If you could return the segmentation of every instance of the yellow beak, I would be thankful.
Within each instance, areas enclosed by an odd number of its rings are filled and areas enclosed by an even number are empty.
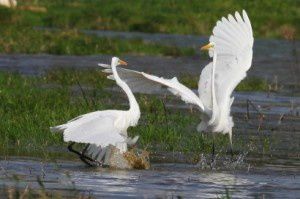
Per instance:
[[[203,50],[209,50],[212,46],[213,48],[213,44],[210,43],[206,45],[201,47],[200,49]]]
[[[119,60],[119,65],[124,65],[124,66],[128,65],[127,62],[123,61],[124,60]]]

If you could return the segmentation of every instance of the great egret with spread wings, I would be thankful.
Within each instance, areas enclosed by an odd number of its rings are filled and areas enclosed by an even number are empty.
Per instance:
[[[127,63],[116,57],[113,57],[110,65],[112,74],[108,77],[115,80],[116,82],[122,89],[128,97],[130,106],[129,110],[108,110],[91,112],[77,117],[64,124],[49,128],[53,132],[59,132],[63,133],[65,142],[73,142],[68,146],[69,150],[78,154],[83,161],[91,166],[90,162],[95,162],[95,157],[98,157],[102,153],[101,157],[103,157],[103,151],[109,144],[116,146],[122,153],[127,151],[127,144],[132,145],[138,140],[138,136],[132,139],[128,137],[127,132],[128,127],[137,125],[140,117],[140,108],[133,94],[128,86],[119,76],[116,69],[118,65],[127,65]],[[88,144],[82,152],[77,151],[71,147],[75,143],[84,143]]]
[[[131,88],[134,92],[151,93],[155,90],[159,90],[164,86],[175,95],[181,97],[181,99],[187,103],[195,105],[203,112],[201,121],[197,128],[198,131],[204,131],[218,133],[229,134],[230,142],[232,146],[232,130],[234,123],[230,114],[231,106],[235,98],[231,97],[233,91],[240,81],[246,77],[246,73],[251,66],[252,60],[252,51],[254,39],[251,24],[246,12],[243,9],[242,16],[237,12],[235,12],[235,18],[229,14],[227,18],[223,17],[217,22],[209,39],[209,44],[200,49],[209,51],[209,55],[214,60],[205,66],[201,73],[198,85],[199,97],[191,90],[179,82],[176,77],[169,79],[159,77],[142,72],[135,71],[122,68],[118,68],[118,72],[120,76]],[[101,65],[104,67],[109,68],[109,65]],[[107,70],[104,72],[111,72]]]

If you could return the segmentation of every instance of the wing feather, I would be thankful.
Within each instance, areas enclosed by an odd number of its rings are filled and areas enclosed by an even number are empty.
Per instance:
[[[75,118],[64,124],[49,128],[53,132],[62,132],[64,136],[64,141],[71,141],[81,143],[86,143],[95,144],[98,146],[105,147],[110,144],[114,145],[119,142],[124,142],[125,138],[120,134],[120,130],[115,127],[114,123],[117,118],[116,114],[109,111],[97,111],[95,112],[89,113]]]
[[[152,80],[168,87],[168,90],[174,94],[175,95],[179,97],[184,101],[187,103],[196,105],[200,107],[203,112],[204,110],[204,106],[202,102],[196,94],[191,90],[179,82],[176,77],[175,77],[171,79],[165,79],[161,77],[160,78],[156,76],[151,75],[144,73],[142,73],[146,78]]]
[[[232,92],[239,82],[246,77],[246,73],[249,69],[252,62],[253,34],[251,24],[246,12],[244,10],[241,16],[237,11],[235,14],[235,19],[232,15],[228,15],[227,19],[223,16],[221,20],[217,22],[209,41],[214,43],[214,50],[217,56],[215,71],[215,75],[212,77],[212,62],[205,66],[200,76],[200,80],[198,84],[199,88],[199,95],[205,107],[213,110],[212,97],[212,89],[211,80],[213,77],[217,104],[220,110],[218,118],[227,118],[222,122],[232,122],[229,111],[233,101],[231,97]],[[211,52],[210,54],[211,58],[213,55]]]
[[[175,95],[180,97],[181,99],[187,103],[192,104],[199,106],[203,112],[204,108],[203,104],[197,95],[191,90],[179,82],[176,77],[175,77],[171,79],[167,79],[160,77],[159,77],[145,73],[119,67],[117,69],[119,75],[122,80],[126,82],[133,92],[137,92],[141,93],[152,94],[156,92],[160,91],[166,87],[169,91]],[[103,71],[110,74],[110,71],[106,69]],[[98,64],[101,66],[103,65]]]

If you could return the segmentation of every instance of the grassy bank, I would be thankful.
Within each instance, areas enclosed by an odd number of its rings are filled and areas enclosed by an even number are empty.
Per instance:
[[[130,40],[130,41],[118,39],[103,38],[95,36],[89,36],[79,32],[75,29],[62,31],[48,32],[50,31],[35,30],[30,27],[26,27],[20,28],[8,26],[5,26],[0,29],[1,38],[0,36],[0,53],[25,53],[27,54],[44,53],[62,55],[80,55],[103,54],[108,54],[121,55],[125,54],[144,55],[179,56],[189,56],[195,54],[195,50],[191,48],[181,48],[165,46],[154,44],[146,43],[140,40]]]
[[[61,153],[66,146],[62,139],[62,135],[50,133],[49,127],[63,123],[79,115],[97,110],[110,109],[127,109],[127,98],[121,93],[113,93],[104,88],[112,86],[114,82],[106,79],[106,76],[98,70],[83,70],[61,69],[49,71],[44,75],[40,77],[29,77],[16,74],[0,72],[0,113],[1,117],[0,134],[0,155],[26,155],[43,157],[45,158],[54,157],[59,154],[62,157]],[[203,136],[196,132],[196,127],[200,120],[200,114],[196,110],[187,114],[183,111],[178,110],[165,107],[165,103],[172,101],[173,96],[168,96],[168,99],[159,98],[154,96],[140,95],[136,95],[141,108],[142,116],[138,126],[129,129],[129,135],[140,135],[139,146],[142,148],[146,148],[150,151],[176,151],[196,153],[205,152],[210,152],[212,140],[210,136]],[[228,145],[228,136],[221,135],[217,137],[217,145],[226,148]],[[246,84],[245,88],[249,88]]]
[[[195,54],[195,49],[189,48],[168,47],[158,44],[147,43],[141,40],[130,40],[112,39],[83,34],[78,31],[82,29],[150,32],[208,35],[209,35],[218,18],[236,10],[246,9],[252,21],[255,37],[278,38],[299,38],[299,33],[300,26],[298,22],[300,6],[298,1],[282,1],[276,0],[266,1],[220,1],[187,1],[171,0],[139,1],[130,0],[125,2],[121,1],[105,0],[85,1],[81,0],[67,1],[37,0],[29,0],[27,1],[19,1],[18,8],[12,9],[0,7],[0,53],[38,53],[83,55],[92,54],[112,54],[116,55],[127,54],[173,56],[191,56]],[[33,27],[43,27],[58,28],[62,31],[51,32],[44,30],[38,30]]]
[[[299,32],[300,26],[298,22],[300,17],[300,5],[299,1],[289,0],[284,1],[278,0],[260,0],[250,1],[238,0],[220,1],[216,0],[208,1],[189,0],[191,1],[169,0],[157,0],[149,1],[143,0],[139,1],[133,0],[126,1],[100,0],[76,0],[72,1],[68,0],[64,1],[52,0],[30,0],[19,2],[19,8],[15,10],[0,10],[0,25],[11,24],[22,26],[36,26],[57,27],[67,29],[88,29],[109,30],[128,31],[172,33],[187,34],[209,35],[217,20],[224,16],[237,10],[241,11],[243,9],[247,10],[253,25],[254,33],[256,37],[276,38],[285,38],[287,34]],[[298,33],[295,37],[300,38]]]
[[[261,91],[265,92],[269,90],[269,85],[270,87],[271,83],[269,83],[265,80],[259,78],[253,77],[247,77],[239,83],[235,90],[236,91]],[[180,82],[192,89],[198,89],[198,87],[199,75],[196,75],[184,74],[179,77]]]

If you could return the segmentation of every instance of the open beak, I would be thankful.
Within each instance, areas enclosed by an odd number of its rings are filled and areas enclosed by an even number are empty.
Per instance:
[[[128,65],[127,62],[123,61],[124,60],[119,60],[119,65],[122,65],[127,66]]]
[[[213,44],[210,43],[206,45],[201,47],[200,50],[208,50],[213,47]]]

